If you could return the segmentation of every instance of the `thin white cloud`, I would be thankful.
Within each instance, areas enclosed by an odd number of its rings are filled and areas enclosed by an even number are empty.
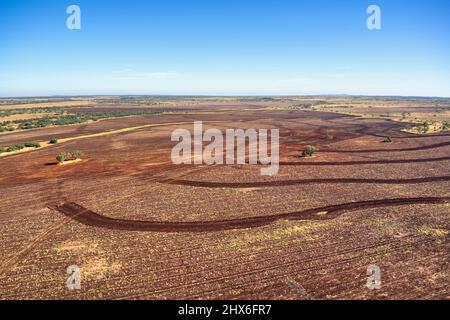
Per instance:
[[[157,79],[170,79],[179,78],[181,75],[179,73],[171,71],[167,71],[169,72],[158,72],[144,73],[144,75],[150,78]]]
[[[282,82],[290,82],[294,83],[299,82],[306,82],[312,79],[308,78],[308,77],[297,76],[299,77],[296,76],[288,78],[287,79],[283,79]]]
[[[104,77],[108,80],[118,80],[122,81],[127,80],[158,80],[175,79],[181,77],[181,74],[174,71],[150,72],[135,71],[131,69],[127,68],[122,70],[112,72]]]

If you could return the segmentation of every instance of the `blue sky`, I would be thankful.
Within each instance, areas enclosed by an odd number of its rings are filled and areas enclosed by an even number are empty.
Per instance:
[[[446,0],[411,1],[401,0],[342,0],[338,1],[326,0],[260,0],[256,1],[216,0],[147,0],[110,1],[102,0],[0,0],[0,96],[67,95],[90,94],[209,94],[237,95],[330,94],[450,96],[450,2]],[[82,30],[67,30],[66,25],[66,8],[73,3],[81,7]],[[368,30],[366,26],[367,15],[366,10],[370,4],[380,5],[382,14],[382,30]]]

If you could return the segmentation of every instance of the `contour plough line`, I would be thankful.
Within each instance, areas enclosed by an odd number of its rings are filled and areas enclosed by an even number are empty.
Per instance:
[[[450,141],[446,142],[429,145],[409,148],[405,148],[401,149],[402,148],[392,149],[371,149],[351,150],[328,149],[322,149],[321,152],[338,153],[357,153],[388,152],[398,152],[417,151],[426,150],[450,146]]]
[[[353,211],[359,209],[368,209],[382,207],[389,207],[419,204],[445,204],[450,202],[450,197],[418,197],[416,198],[404,198],[388,199],[353,202],[310,209],[286,213],[264,216],[237,219],[208,221],[179,222],[147,221],[119,219],[104,216],[85,208],[78,204],[71,202],[64,203],[53,208],[70,218],[83,224],[88,226],[104,228],[113,230],[134,231],[173,232],[206,232],[259,227],[271,224],[279,220],[328,220],[333,219],[348,211]]]
[[[187,180],[160,180],[159,183],[193,187],[210,188],[228,188],[235,189],[259,187],[272,187],[300,185],[325,184],[399,184],[397,185],[406,184],[413,184],[450,181],[450,176],[440,176],[436,177],[415,178],[405,179],[372,179],[350,178],[339,178],[317,179],[305,179],[270,181],[246,182],[239,183],[231,182],[216,182]]]
[[[278,164],[281,166],[342,166],[370,164],[374,165],[381,164],[395,164],[416,163],[435,162],[446,161],[450,160],[450,157],[446,156],[448,157],[430,158],[404,159],[392,160],[382,160],[368,161],[364,160],[358,161],[329,162],[321,162],[287,161],[282,161]]]

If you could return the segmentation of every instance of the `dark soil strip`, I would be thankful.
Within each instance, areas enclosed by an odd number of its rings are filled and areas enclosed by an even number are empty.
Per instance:
[[[439,158],[427,158],[411,159],[389,160],[363,161],[355,161],[333,162],[308,162],[304,161],[290,162],[292,161],[286,162],[280,162],[279,165],[282,166],[343,166],[352,165],[375,164],[394,164],[413,163],[436,162],[441,161],[445,161],[450,160],[450,157],[441,157]]]
[[[442,143],[434,144],[425,146],[421,146],[417,147],[400,149],[377,149],[355,150],[346,150],[326,149],[320,150],[320,152],[324,152],[343,153],[360,153],[381,152],[396,152],[415,151],[426,150],[438,148],[448,146],[450,146],[450,142],[444,142]]]
[[[450,137],[450,134],[440,133],[442,134],[437,133],[423,134],[417,134],[404,132],[402,136],[396,136],[392,135],[387,132],[384,134],[366,134],[376,137],[384,138],[389,135],[394,139],[419,139],[423,138],[442,137]],[[394,134],[399,132],[397,131],[393,131]]]
[[[210,188],[229,188],[238,189],[242,188],[265,187],[285,186],[302,185],[323,184],[321,183],[332,184],[389,184],[414,184],[434,182],[441,182],[450,181],[450,176],[441,176],[439,177],[411,178],[412,179],[370,179],[348,178],[313,179],[286,180],[278,181],[267,181],[249,182],[237,183],[231,182],[227,183],[221,182],[196,181],[188,180],[165,180],[159,182],[174,185]]]
[[[293,212],[274,215],[236,219],[211,221],[176,222],[147,221],[116,219],[100,215],[81,206],[75,203],[64,203],[53,208],[76,221],[88,226],[104,228],[113,230],[136,231],[171,232],[207,232],[258,227],[270,224],[280,220],[326,220],[335,218],[347,211],[367,209],[382,207],[389,207],[419,204],[442,204],[450,202],[450,197],[422,197],[418,198],[406,198],[375,200],[355,202]]]

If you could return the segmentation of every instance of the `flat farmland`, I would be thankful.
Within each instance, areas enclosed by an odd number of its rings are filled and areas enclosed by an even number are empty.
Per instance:
[[[346,113],[341,109],[307,110],[289,106],[309,103],[306,98],[267,101],[213,98],[201,100],[167,101],[173,112],[152,116],[132,116],[64,126],[58,126],[0,134],[0,147],[28,141],[43,142],[57,137],[61,142],[24,153],[6,155],[0,159],[2,171],[0,178],[0,299],[303,299],[310,297],[317,299],[449,299],[450,157],[450,132],[446,131],[418,135],[402,131],[409,123],[376,115],[372,117]],[[204,129],[266,128],[280,130],[280,169],[276,176],[261,176],[259,165],[174,165],[171,160],[171,134],[176,129],[193,130],[193,122],[202,120]],[[378,265],[383,273],[381,290],[369,290],[366,285],[368,265]],[[81,271],[81,289],[72,291],[67,288],[67,266],[78,265]],[[57,153],[79,149],[83,155],[79,162],[58,166],[55,157]],[[114,106],[109,100],[106,104],[97,103],[85,112],[145,107],[136,105]],[[303,158],[298,156],[309,144],[319,148],[313,157]],[[430,114],[444,107],[431,105],[426,112]],[[382,107],[399,107],[385,100]],[[301,293],[292,283],[300,285],[308,294]],[[418,105],[411,104],[411,110],[417,111]],[[382,142],[389,135],[392,143]]]

